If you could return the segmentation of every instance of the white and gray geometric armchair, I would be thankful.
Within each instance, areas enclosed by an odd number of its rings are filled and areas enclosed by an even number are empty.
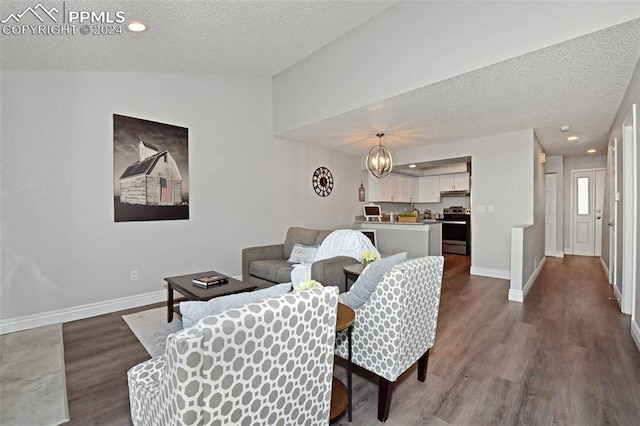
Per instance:
[[[168,336],[166,354],[133,367],[128,373],[131,415],[134,425],[275,425],[325,425],[329,422],[338,293],[337,287],[325,287],[287,294],[204,318],[194,326]]]
[[[429,256],[400,263],[385,274],[367,301],[355,311],[355,320],[352,331],[352,362],[357,365],[379,376],[378,419],[385,422],[388,418],[393,384],[399,376],[418,361],[418,379],[425,382],[429,350],[434,345],[439,307],[444,263],[443,256]],[[336,354],[344,359],[348,357],[346,332],[339,332],[336,345]],[[347,297],[348,293],[340,294],[341,302]]]

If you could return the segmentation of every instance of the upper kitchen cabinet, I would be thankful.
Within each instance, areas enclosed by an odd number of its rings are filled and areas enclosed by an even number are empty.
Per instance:
[[[393,192],[394,197],[393,201],[404,202],[415,202],[418,198],[418,189],[419,187],[418,178],[405,175],[398,174],[391,176],[391,183],[393,187],[395,189],[393,185],[397,185],[397,191]]]
[[[418,202],[425,203],[435,203],[440,202],[440,178],[437,174],[436,176],[431,176],[421,177],[418,179],[419,183],[419,189]]]
[[[381,200],[381,181],[375,178],[369,174],[368,178],[367,189],[367,202],[376,202]]]
[[[453,174],[441,175],[439,177],[439,188],[440,192],[459,191],[470,191],[470,173],[457,173]]]
[[[392,173],[388,178],[380,180],[369,175],[368,184],[368,192],[369,194],[368,201],[373,202],[411,202],[417,200],[418,196],[418,178],[399,174]]]

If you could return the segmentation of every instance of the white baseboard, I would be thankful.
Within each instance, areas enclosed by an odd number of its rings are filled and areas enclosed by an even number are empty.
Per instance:
[[[543,266],[546,261],[546,257],[543,257],[541,261],[536,269],[521,290],[514,289],[510,289],[508,295],[508,300],[522,303],[526,297],[536,280],[541,271]]]
[[[524,294],[523,290],[521,290],[509,289],[508,296],[508,300],[511,301],[522,303],[524,302]]]
[[[63,309],[45,312],[44,313],[0,320],[0,335],[47,325],[72,321],[132,308],[161,302],[167,300],[167,294],[166,289],[154,292],[121,298]]]
[[[523,296],[525,299],[527,295],[535,282],[541,271],[546,261],[546,259],[544,256],[538,265],[538,266],[532,274],[523,288]]]
[[[622,303],[621,305],[622,296],[620,290],[614,285],[612,285],[614,296],[616,300],[616,302],[620,310],[620,312],[624,314],[624,313],[622,310]]]
[[[510,270],[503,270],[488,268],[479,267],[471,266],[470,270],[470,274],[473,275],[483,276],[487,277],[503,279],[509,280],[511,276]]]
[[[600,262],[603,269],[605,273],[606,278],[607,276],[607,281],[609,281],[609,271],[608,267],[602,257],[600,257]]]
[[[570,249],[570,248],[565,247],[564,250],[564,254],[571,255],[573,254]]]
[[[631,331],[632,337],[639,351],[640,351],[640,327],[637,322],[631,321]]]
[[[560,258],[564,258],[565,254],[565,252],[563,251],[558,251],[555,253],[555,257]]]

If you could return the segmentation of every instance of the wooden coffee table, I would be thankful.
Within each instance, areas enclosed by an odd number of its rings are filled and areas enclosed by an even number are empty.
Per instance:
[[[173,290],[177,291],[185,297],[178,300],[200,301],[205,301],[213,298],[243,292],[252,291],[258,287],[253,284],[243,282],[230,277],[224,274],[214,271],[207,271],[185,275],[172,277],[168,277],[164,279],[168,284],[167,290],[167,318],[168,322],[172,321],[174,312],[179,313],[178,305],[174,305]],[[204,289],[193,284],[191,279],[207,276],[221,275],[229,278],[229,283]]]

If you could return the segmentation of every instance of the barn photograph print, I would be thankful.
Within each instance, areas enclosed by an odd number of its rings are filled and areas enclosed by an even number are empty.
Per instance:
[[[114,114],[113,119],[114,175],[114,222],[189,219],[188,186],[188,128]]]

